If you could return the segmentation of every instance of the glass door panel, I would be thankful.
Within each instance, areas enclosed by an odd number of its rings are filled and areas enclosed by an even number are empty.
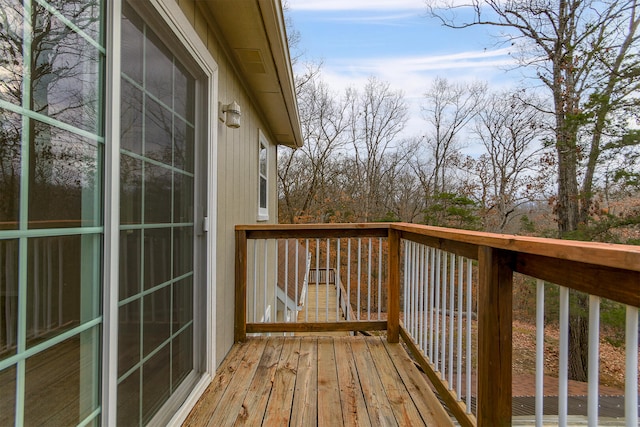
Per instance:
[[[118,425],[143,425],[149,422],[162,406],[171,400],[176,390],[194,369],[194,329],[195,317],[193,308],[195,275],[194,266],[194,194],[197,181],[194,171],[195,149],[194,112],[196,108],[195,79],[134,8],[124,3],[122,21],[121,174],[119,336],[118,397]]]
[[[100,417],[100,376],[102,329],[101,297],[102,293],[103,192],[102,188],[104,141],[103,117],[104,69],[106,50],[103,41],[104,3],[100,0],[0,0],[0,175],[0,426],[25,425],[97,425]]]

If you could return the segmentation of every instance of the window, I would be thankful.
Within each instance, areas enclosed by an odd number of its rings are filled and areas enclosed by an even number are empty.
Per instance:
[[[258,221],[265,221],[269,219],[268,206],[268,144],[266,139],[262,132],[259,132],[259,160],[258,164],[259,166],[258,174],[259,178],[258,193]]]
[[[102,336],[102,267],[99,263],[103,238],[103,156],[105,143],[103,121],[103,72],[106,50],[103,39],[102,0],[32,1],[0,1],[0,58],[0,167],[0,425],[95,425],[100,413],[100,348]]]

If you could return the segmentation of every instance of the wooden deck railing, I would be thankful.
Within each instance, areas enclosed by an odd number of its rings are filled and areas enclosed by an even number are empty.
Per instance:
[[[602,297],[627,306],[627,395],[626,423],[637,424],[637,388],[638,308],[640,304],[640,247],[502,235],[398,223],[378,224],[254,225],[236,226],[236,302],[235,339],[242,342],[248,333],[386,330],[388,341],[397,342],[402,337],[429,377],[448,407],[462,425],[510,425],[512,418],[512,306],[513,276],[516,272],[588,294],[595,299]],[[347,282],[357,276],[357,295],[351,303],[358,320],[330,320],[328,314],[325,320],[278,319],[277,298],[269,293],[267,282],[279,282],[280,294],[294,294],[286,288],[299,285],[279,278],[276,267],[270,268],[270,258],[278,259],[277,244],[269,251],[269,243],[281,239],[294,239],[301,245],[297,250],[310,252],[312,269],[336,269],[337,282]],[[477,319],[477,355],[470,356],[471,343],[465,338],[463,350],[461,334],[471,332],[463,326],[472,315]],[[352,259],[350,238],[357,242],[357,273],[352,272],[345,258]],[[372,308],[371,295],[384,298],[382,305],[386,316],[377,316]],[[470,388],[472,375],[476,377],[475,411],[471,411]],[[274,310],[270,321],[258,315],[267,305]],[[376,292],[375,281],[383,282],[383,287]],[[265,302],[261,309],[256,309],[258,299]],[[461,385],[463,372],[468,388]],[[248,284],[252,285],[253,296],[247,292]],[[257,285],[264,280],[264,289]],[[316,277],[328,277],[317,272]],[[471,298],[471,286],[476,290]],[[568,302],[566,312],[560,316],[568,316]],[[363,239],[365,249],[360,253]],[[303,296],[303,290],[294,299]]]

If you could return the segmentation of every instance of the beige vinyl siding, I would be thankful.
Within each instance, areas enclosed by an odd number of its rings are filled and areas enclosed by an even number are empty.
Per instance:
[[[277,221],[276,160],[277,155],[273,135],[256,108],[245,86],[238,77],[217,36],[217,32],[210,26],[212,21],[207,19],[195,0],[176,0],[219,66],[218,100],[224,104],[236,101],[241,107],[242,113],[240,129],[230,129],[217,119],[217,115],[212,115],[211,126],[216,126],[218,134],[217,161],[218,170],[217,183],[218,202],[217,217],[217,270],[214,287],[216,291],[216,366],[219,365],[233,343],[234,296],[235,262],[234,256],[235,242],[234,225],[257,223],[258,207],[258,168],[259,128],[263,132],[269,143],[268,152],[268,194],[269,224]]]

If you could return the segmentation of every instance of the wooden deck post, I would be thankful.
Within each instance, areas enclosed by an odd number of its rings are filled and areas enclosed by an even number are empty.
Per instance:
[[[400,300],[400,232],[390,228],[388,237],[389,253],[388,260],[389,264],[388,273],[388,290],[387,313],[387,338],[390,343],[399,343],[399,322]]]
[[[481,246],[479,250],[478,319],[478,366],[477,426],[510,426],[512,419],[512,309],[513,255],[507,251]]]
[[[246,338],[246,304],[247,282],[247,238],[246,231],[242,230],[235,230],[236,255],[235,260],[235,311],[234,338],[235,342],[243,342]]]

